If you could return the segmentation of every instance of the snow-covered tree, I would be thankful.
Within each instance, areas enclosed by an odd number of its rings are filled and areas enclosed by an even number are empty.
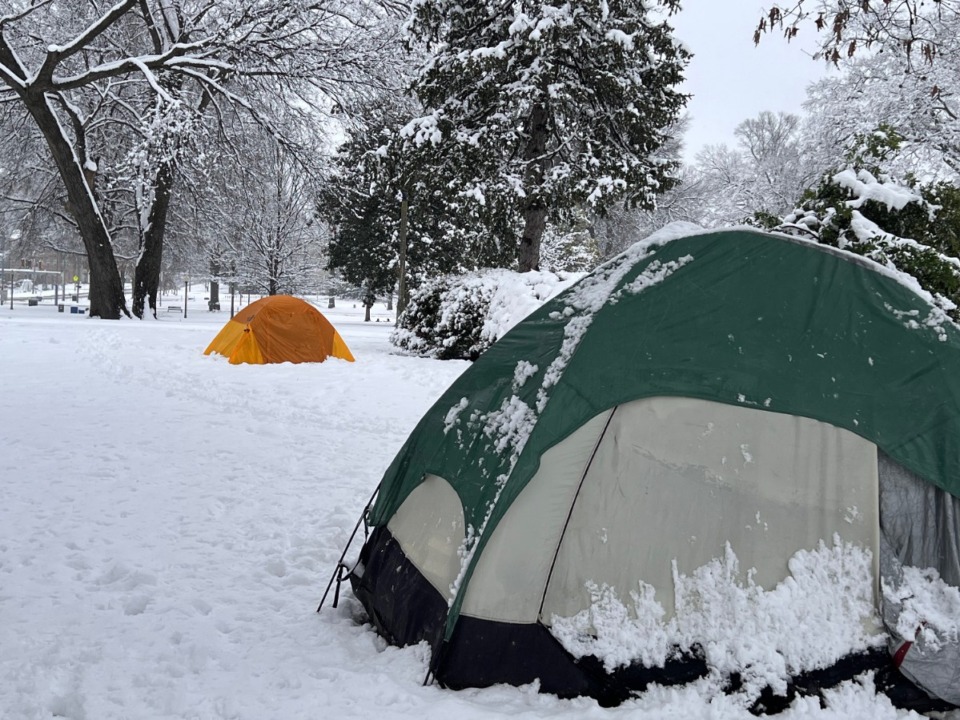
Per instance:
[[[689,54],[675,41],[665,16],[679,7],[679,0],[580,0],[576,3],[557,0],[479,0],[467,4],[454,0],[415,0],[408,31],[411,44],[423,44],[428,57],[412,87],[426,111],[403,131],[413,145],[432,148],[437,158],[457,157],[456,174],[438,173],[448,190],[475,200],[489,215],[519,213],[523,227],[516,258],[522,271],[539,266],[540,242],[548,219],[561,220],[564,212],[585,204],[600,212],[624,197],[637,206],[651,207],[657,194],[671,187],[675,164],[658,157],[658,151],[668,138],[667,128],[676,120],[687,99],[677,89]]]
[[[754,209],[777,214],[781,213],[796,203],[799,196],[824,168],[813,168],[806,160],[801,116],[793,114],[764,111],[755,116],[740,123],[734,131],[739,147],[746,157],[753,186]]]
[[[138,194],[141,228],[148,232],[163,228],[156,203],[165,203],[173,177],[182,132],[205,102],[217,109],[230,104],[245,108],[267,126],[270,110],[256,100],[268,88],[272,97],[283,96],[303,107],[325,103],[337,91],[363,85],[363,72],[384,62],[384,55],[371,36],[368,16],[393,0],[362,2],[347,0],[268,0],[254,4],[230,0],[212,4],[201,0],[120,0],[110,7],[76,1],[53,3],[42,0],[9,0],[0,13],[0,102],[14,101],[46,143],[66,191],[69,214],[84,242],[91,275],[91,312],[109,319],[127,311],[109,227],[102,209],[96,179],[105,171],[96,160],[101,149],[90,146],[90,127],[107,105],[124,107],[148,132],[140,134],[149,156],[143,166],[149,179]],[[142,258],[152,259],[145,234]],[[128,100],[131,86],[137,86],[136,103]],[[174,134],[167,133],[174,122],[181,125]],[[151,271],[159,272],[159,262],[151,262]]]
[[[42,235],[53,241],[55,233],[49,231],[53,222],[50,216],[63,212],[62,202],[57,202],[59,195],[55,192],[56,178],[44,156],[45,150],[25,129],[25,118],[10,104],[0,104],[0,221],[6,227],[5,239],[9,239],[14,229],[19,229],[21,238],[27,243],[32,236]]]
[[[244,203],[235,209],[236,230],[233,245],[247,255],[247,263],[239,269],[247,286],[269,295],[281,293],[302,293],[305,288],[315,284],[321,267],[320,250],[326,231],[315,215],[315,188],[309,176],[289,154],[278,146],[268,144],[263,155],[251,162],[243,176]]]
[[[174,205],[173,212],[180,217],[173,239],[187,268],[196,276],[228,280],[260,294],[303,293],[318,286],[329,231],[316,215],[316,200],[325,159],[319,155],[310,164],[241,112],[222,117],[230,125],[231,151],[208,159],[209,166],[201,176],[203,182]],[[278,118],[278,127],[289,133],[293,131]]]
[[[391,336],[391,343],[412,354],[441,359],[464,359],[475,360],[510,329],[514,324],[580,278],[583,274],[534,271],[522,273],[501,268],[486,268],[472,272],[434,277],[412,292],[409,307],[398,319],[397,326]]]
[[[390,293],[399,279],[401,289],[399,303],[403,303],[409,214],[409,198],[404,195],[405,182],[399,178],[398,187],[389,187],[396,178],[387,166],[381,175],[377,173],[381,163],[377,151],[380,146],[381,132],[390,122],[389,115],[371,123],[373,127],[355,129],[353,138],[342,145],[332,175],[324,181],[318,196],[318,213],[333,229],[327,260],[327,269],[341,273],[345,279],[361,289],[367,319],[378,294]],[[378,110],[372,106],[371,114]]]
[[[544,234],[541,249],[541,263],[543,271],[562,272],[589,272],[601,262],[600,248],[593,225],[587,215],[581,212],[574,215],[572,221],[562,225],[548,224]]]
[[[836,65],[842,73],[821,82],[811,93],[810,109],[825,108],[830,114],[822,116],[821,130],[834,135],[849,148],[852,136],[870,132],[882,124],[894,128],[905,140],[898,162],[912,163],[915,168],[937,171],[936,164],[945,163],[955,175],[960,172],[960,0],[885,0],[879,3],[844,0],[796,0],[772,6],[762,17],[754,40],[759,41],[764,33],[781,30],[788,39],[812,29],[818,33],[819,52],[815,56]]]
[[[781,215],[794,207],[802,194],[826,168],[811,165],[805,146],[801,118],[797,115],[764,111],[754,118],[741,122],[735,130],[738,145],[732,148],[724,144],[708,146],[698,153],[695,164],[689,174],[691,182],[696,184],[702,198],[698,223],[709,227],[740,223],[756,214]]]
[[[349,139],[339,149],[334,172],[320,196],[320,214],[337,229],[330,245],[330,268],[342,271],[353,283],[368,288],[369,298],[397,286],[399,316],[408,300],[408,290],[429,277],[503,263],[498,239],[510,234],[510,226],[491,226],[497,219],[479,213],[476,206],[447,191],[436,179],[453,171],[437,164],[429,148],[406,147],[398,132],[418,107],[411,98],[395,94],[383,94],[349,112],[354,118]],[[456,165],[456,158],[449,158],[450,165]]]
[[[676,173],[677,183],[657,199],[656,207],[648,210],[633,208],[621,203],[611,208],[602,215],[590,215],[588,219],[589,225],[589,235],[585,248],[588,255],[592,257],[596,252],[596,263],[611,258],[639,240],[648,236],[660,228],[672,222],[681,221],[702,224],[706,197],[695,170],[690,165],[682,165]],[[544,247],[544,268],[557,270],[557,266],[550,262],[551,248]],[[544,241],[545,246],[552,241],[550,236],[558,232],[553,226],[549,226]]]
[[[668,223],[680,221],[710,227],[742,223],[757,214],[781,215],[794,207],[803,193],[829,165],[818,166],[811,158],[807,141],[807,128],[798,116],[781,113],[761,112],[758,116],[741,122],[735,130],[737,145],[707,145],[697,155],[694,162],[683,165],[676,174],[677,184],[658,197],[655,209],[642,210],[623,207],[614,209],[604,217],[593,219],[593,232],[603,257],[609,257]]]
[[[657,198],[656,208],[648,210],[625,207],[612,208],[605,216],[592,218],[591,230],[602,257],[610,257],[670,222],[689,222],[705,227],[715,227],[746,222],[756,214],[778,216],[794,208],[803,193],[835,160],[819,165],[819,156],[811,154],[808,140],[809,128],[798,115],[765,112],[740,123],[735,130],[736,145],[717,144],[704,147],[697,155],[694,162],[683,164],[676,173],[676,184]],[[680,150],[678,146],[671,159],[679,160]],[[676,129],[681,137],[684,126],[682,122]]]
[[[810,119],[811,136],[809,146],[810,155],[835,162],[855,149],[861,138],[876,133],[896,133],[900,141],[895,151],[886,153],[884,171],[899,176],[911,175],[935,178],[960,178],[960,122],[949,112],[932,107],[929,88],[921,83],[905,82],[898,69],[900,63],[889,53],[843,61],[839,71],[807,88],[808,98],[804,105]],[[960,64],[952,70],[953,78],[960,78]],[[960,80],[952,80],[957,91]]]

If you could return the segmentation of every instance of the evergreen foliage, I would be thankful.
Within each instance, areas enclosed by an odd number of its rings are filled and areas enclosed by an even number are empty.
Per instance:
[[[485,317],[490,304],[492,288],[481,284],[457,283],[457,277],[445,276],[423,284],[411,294],[410,302],[398,321],[398,326],[392,337],[392,342],[398,347],[414,354],[446,360],[453,359],[475,359],[496,339],[482,338],[482,331]]]
[[[585,204],[601,212],[623,197],[639,207],[652,207],[656,195],[671,187],[676,163],[658,155],[668,139],[667,129],[677,118],[687,99],[676,90],[689,54],[674,41],[664,15],[679,8],[679,0],[586,0],[575,4],[550,0],[522,0],[511,3],[490,0],[462,3],[457,0],[415,0],[408,32],[410,44],[425,46],[428,57],[412,87],[427,112],[402,130],[408,152],[429,152],[447,191],[456,197],[472,199],[476,214],[488,218],[522,218],[524,229],[517,254],[521,271],[538,268],[541,237],[547,220],[561,221],[569,209]]]
[[[507,227],[489,227],[460,200],[443,191],[443,184],[435,182],[442,173],[433,162],[426,147],[423,152],[401,151],[397,131],[411,114],[411,103],[401,98],[382,97],[353,113],[366,119],[364,125],[355,128],[350,139],[340,147],[334,174],[328,180],[318,200],[318,212],[336,229],[329,248],[328,269],[341,271],[348,280],[367,289],[370,295],[391,291],[395,284],[415,289],[424,279],[452,272],[462,272],[486,265],[501,265],[504,260],[497,238],[510,234]],[[406,229],[401,232],[404,212],[406,216]],[[407,299],[400,298],[400,311]]]
[[[391,343],[412,354],[441,359],[463,359],[474,360],[503,335],[514,324],[583,275],[578,273],[529,272],[521,273],[504,269],[488,268],[464,274],[443,276],[425,282],[413,292],[407,309],[398,318],[398,325],[391,337]]]
[[[336,233],[328,245],[328,269],[340,272],[347,281],[362,288],[364,306],[371,307],[378,294],[392,291],[395,279],[393,269],[394,252],[390,240],[390,235],[383,226],[383,199],[376,195],[364,194],[357,189],[342,185],[335,188],[327,187],[321,194],[320,211],[335,221]]]

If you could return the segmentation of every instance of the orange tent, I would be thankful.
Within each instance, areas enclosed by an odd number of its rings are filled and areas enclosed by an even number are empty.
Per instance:
[[[227,322],[205,351],[205,355],[215,352],[228,357],[232,364],[247,363],[256,364],[290,362],[322,362],[330,355],[353,362],[354,358],[344,341],[330,322],[314,307],[301,299],[290,296],[279,295],[265,297],[248,305]]]

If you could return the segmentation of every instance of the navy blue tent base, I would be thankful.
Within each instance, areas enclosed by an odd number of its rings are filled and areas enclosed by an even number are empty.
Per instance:
[[[448,608],[447,602],[406,557],[400,546],[386,527],[375,528],[361,551],[360,561],[350,578],[355,596],[361,601],[375,630],[393,644],[401,646],[427,641],[434,649],[431,672],[440,686],[457,689],[505,684],[524,685],[537,681],[541,691],[562,697],[591,696],[604,706],[616,706],[653,684],[668,685],[686,684],[708,673],[707,665],[698,653],[676,657],[657,669],[635,665],[607,672],[601,661],[593,657],[573,658],[543,625],[502,623],[462,615],[449,641],[441,641]],[[756,713],[774,713],[786,709],[797,696],[813,696],[868,671],[875,671],[877,690],[886,693],[897,707],[923,712],[950,710],[954,706],[926,695],[896,670],[886,649],[879,649],[846,657],[830,668],[804,673],[792,679],[785,697],[766,690],[752,707]],[[731,676],[727,689],[736,693],[740,684],[739,676]]]

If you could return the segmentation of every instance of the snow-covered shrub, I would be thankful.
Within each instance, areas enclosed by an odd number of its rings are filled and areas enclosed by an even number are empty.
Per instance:
[[[446,359],[467,359],[477,357],[485,348],[480,337],[485,311],[490,299],[482,284],[454,287],[454,276],[444,276],[433,281],[425,283],[411,293],[409,303],[398,319],[398,326],[391,336],[391,342],[398,347],[418,355]]]
[[[413,354],[441,359],[475,359],[513,326],[545,302],[580,278],[583,274],[540,272],[519,273],[502,269],[486,269],[459,276],[447,275],[424,283],[411,293],[410,302],[398,319],[398,325],[391,336],[391,342],[396,346]]]

